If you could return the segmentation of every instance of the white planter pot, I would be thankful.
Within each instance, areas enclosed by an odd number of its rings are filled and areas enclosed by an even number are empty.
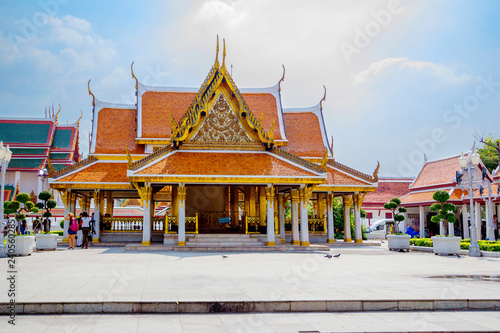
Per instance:
[[[405,250],[409,251],[410,247],[410,240],[411,236],[409,235],[387,235],[388,242],[388,246],[389,250]]]
[[[460,250],[460,244],[461,238],[459,237],[430,237],[433,242],[433,252],[440,255],[459,254]]]
[[[35,237],[33,236],[16,236],[15,239],[15,253],[16,255],[25,256],[30,255],[33,251],[35,244]]]
[[[36,250],[56,250],[57,248],[57,241],[58,235],[56,234],[37,234],[35,235],[36,243]]]

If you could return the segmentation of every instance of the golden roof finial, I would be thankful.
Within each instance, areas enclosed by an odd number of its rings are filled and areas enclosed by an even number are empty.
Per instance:
[[[91,134],[90,131],[88,135],[89,139],[89,153],[90,155],[91,143]]]
[[[90,87],[90,83],[91,79],[89,79],[88,84],[88,88],[89,96],[90,94],[93,98],[92,102],[92,106],[95,107],[95,97],[93,93],[91,92]]]
[[[47,160],[47,166],[49,170],[47,171],[49,171],[49,175],[52,175],[54,173],[54,169],[51,163],[49,157]]]
[[[58,118],[58,114],[59,114],[61,110],[61,106],[59,103],[59,108],[56,114],[55,115],[55,122],[57,123]]]
[[[218,55],[219,49],[219,38],[217,34],[216,54],[216,57],[214,66],[217,68],[219,67]]]
[[[171,133],[171,137],[173,138],[177,133],[177,125],[174,117],[172,113],[170,113],[170,117]]]
[[[282,63],[283,71],[282,78],[280,80],[278,84],[279,86],[279,91],[281,91],[281,82],[283,82],[285,78],[285,67]]]
[[[374,169],[373,177],[375,181],[378,181],[378,174],[380,166],[380,162],[378,160],[377,162],[377,166],[375,170]]]
[[[47,118],[47,107],[45,107],[45,118]]]
[[[134,78],[136,82],[135,87],[136,91],[138,88],[138,80],[134,73],[133,68],[134,60],[131,65],[131,73],[133,80]]]
[[[269,131],[268,130],[268,135],[271,142],[275,141],[274,140],[274,134],[275,120],[273,119],[271,127]]]
[[[321,168],[322,172],[327,172],[327,166],[328,154],[328,150],[329,149],[325,148],[325,153],[322,160],[321,164]]]
[[[80,121],[83,117],[83,112],[81,109],[81,115],[78,119],[77,124],[77,130],[79,127]]]
[[[126,144],[126,148],[127,160],[127,165],[129,170],[132,167],[133,163],[133,162],[132,158],[128,149],[128,144]]]
[[[262,122],[264,114],[263,116],[263,112],[262,112],[260,117],[258,121],[258,123],[261,127],[262,126]]]
[[[222,68],[225,68],[225,62],[226,52],[225,41],[225,37],[223,40],[223,55]]]
[[[325,85],[323,85],[324,91],[324,95],[320,102],[320,108],[322,111],[322,102],[326,100],[326,89]]]
[[[334,143],[334,138],[332,134],[331,139],[331,143],[330,148],[332,155],[333,158],[334,156],[334,149],[333,151]]]

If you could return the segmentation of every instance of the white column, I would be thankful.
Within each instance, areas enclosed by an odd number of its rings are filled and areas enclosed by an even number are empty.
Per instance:
[[[452,223],[448,222],[448,232],[449,236],[454,236],[454,223]]]
[[[275,189],[272,185],[268,185],[265,190],[266,190],[266,221],[267,237],[267,241],[266,246],[276,246],[275,239],[275,233],[274,210],[274,194]]]
[[[178,200],[178,240],[177,245],[180,246],[185,246],[186,244],[185,225],[185,208],[186,192],[186,188],[182,183],[178,188],[177,196]]]
[[[349,196],[343,196],[344,217],[344,242],[350,242],[352,241],[351,236],[350,213],[350,207],[352,203],[352,198]]]
[[[284,194],[279,194],[278,197],[278,214],[279,226],[280,240],[281,244],[286,242],[284,214]]]
[[[335,235],[333,209],[333,204],[334,196],[332,192],[328,192],[327,197],[326,195],[327,203],[327,242],[330,243],[335,243]]]
[[[292,239],[291,244],[294,245],[300,245],[299,236],[299,206],[298,208],[299,202],[299,195],[298,190],[292,190],[290,191],[291,195],[291,207],[292,229]]]
[[[441,235],[445,235],[444,224],[442,220],[439,223],[439,234]]]
[[[309,246],[310,244],[309,240],[308,219],[308,201],[306,193],[307,189],[305,188],[300,188],[299,192],[301,209],[300,210],[300,245],[303,246]]]
[[[482,223],[481,206],[479,202],[476,202],[475,205],[475,216],[478,238],[476,239],[480,240],[482,239],[482,235],[481,231],[482,227]]]
[[[419,224],[420,234],[420,238],[425,238],[425,221],[424,206],[419,206]]]
[[[151,244],[151,211],[149,208],[150,203],[149,200],[144,200],[143,203],[143,228],[142,233],[143,237],[142,244],[144,246],[150,246]]]
[[[492,204],[490,201],[486,201],[486,207],[485,205],[486,211],[486,236],[488,240],[494,240],[495,236],[494,237],[493,220],[493,213]]]
[[[353,194],[354,210],[354,217],[355,237],[355,243],[362,243],[361,221],[360,216],[360,196],[359,194],[355,194],[354,196]]]
[[[466,204],[462,204],[461,213],[462,213],[463,227],[463,235],[464,239],[470,238],[469,231],[469,221],[468,223],[469,215],[467,210],[467,206]]]
[[[93,242],[99,242],[100,234],[100,192],[98,192],[100,191],[94,192],[94,228],[96,233],[93,237]]]

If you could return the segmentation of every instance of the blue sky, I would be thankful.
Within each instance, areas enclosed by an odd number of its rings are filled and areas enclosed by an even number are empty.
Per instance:
[[[263,87],[275,85],[282,75],[281,63],[286,66],[286,77],[281,89],[284,107],[305,107],[317,104],[323,96],[323,84],[328,88],[323,110],[328,131],[334,138],[335,157],[340,162],[370,174],[381,161],[381,174],[387,176],[415,176],[422,164],[424,152],[429,160],[458,154],[472,145],[475,133],[499,136],[500,112],[500,43],[500,1],[300,1],[296,0],[278,1],[253,0],[249,1],[100,1],[42,0],[28,2],[1,1],[0,9],[0,116],[44,117],[44,106],[62,104],[60,122],[75,122],[83,109],[81,142],[84,155],[88,150],[87,139],[91,118],[91,102],[86,85],[89,78],[97,99],[113,102],[133,102],[134,82],[130,76],[130,63],[135,60],[134,71],[141,82],[152,85],[200,87],[214,60],[216,34],[227,39],[227,63],[233,64],[233,76],[238,87]]]

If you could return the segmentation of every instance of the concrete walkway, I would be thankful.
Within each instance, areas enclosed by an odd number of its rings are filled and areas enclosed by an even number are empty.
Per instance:
[[[127,251],[122,247],[95,247],[88,250],[60,250],[33,253],[30,257],[16,257],[16,303],[23,304],[26,313],[34,313],[53,304],[52,316],[25,316],[18,312],[18,323],[25,325],[41,325],[47,332],[68,331],[67,326],[75,324],[83,332],[111,331],[123,324],[127,326],[126,332],[156,331],[155,327],[171,323],[173,332],[237,332],[241,326],[241,332],[356,331],[442,331],[451,330],[478,331],[495,328],[500,330],[499,317],[500,311],[487,313],[487,309],[500,309],[500,258],[444,257],[422,252],[401,253],[388,251],[384,246],[345,246],[338,244],[331,247],[330,254],[342,254],[339,258],[325,259],[326,252],[290,253],[224,253],[198,252],[179,252]],[[298,305],[280,310],[288,313],[180,314],[124,314],[118,315],[100,314],[70,315],[62,314],[67,306],[85,308],[81,303],[90,304],[86,310],[92,312],[95,305],[110,312],[114,313],[127,308],[126,303],[136,304],[153,302],[177,304],[177,310],[189,302],[197,305],[187,313],[201,313],[201,302],[211,303],[238,302],[249,305],[267,301]],[[439,312],[397,312],[401,310],[422,310],[461,309],[473,307],[482,311]],[[3,313],[5,303],[9,302],[6,283],[2,282],[0,297]],[[251,323],[257,315],[262,325],[257,328],[246,325],[238,326],[237,322]],[[2,259],[1,281],[6,281],[7,259]],[[2,315],[0,331],[4,330],[8,317]],[[343,309],[337,308],[342,304],[351,304]],[[433,324],[423,327],[422,320]],[[414,324],[407,318],[416,318]],[[86,321],[81,325],[79,318]],[[383,312],[388,309],[397,311]]]

